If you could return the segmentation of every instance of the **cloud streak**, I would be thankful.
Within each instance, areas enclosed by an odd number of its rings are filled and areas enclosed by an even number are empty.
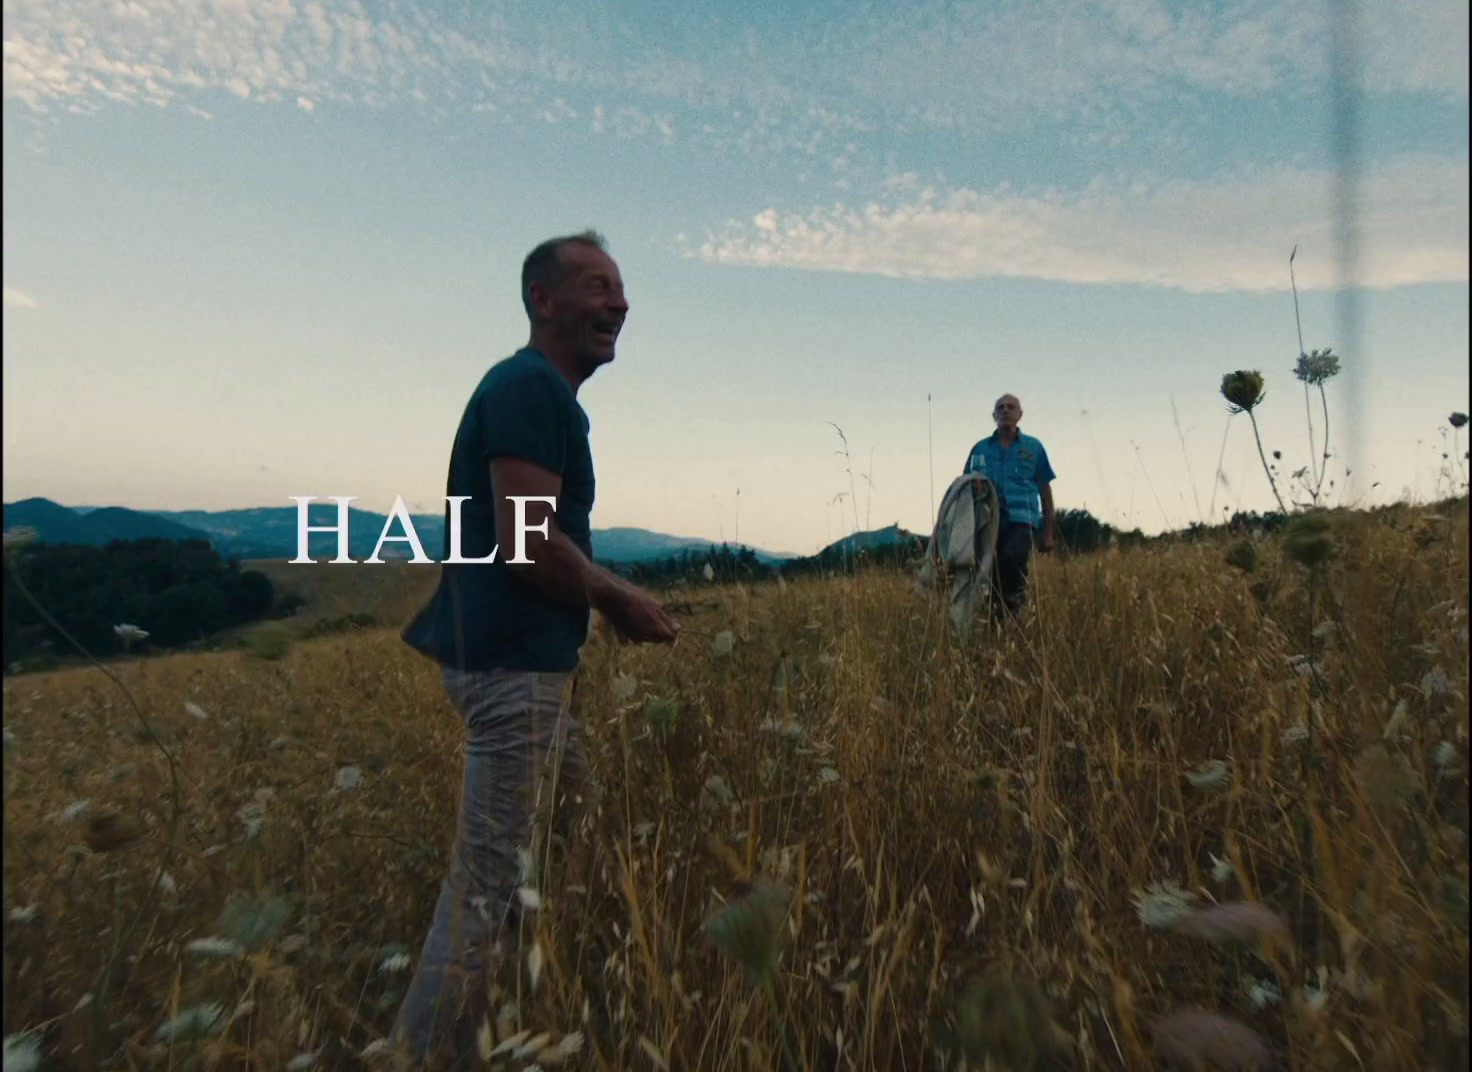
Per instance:
[[[25,292],[4,284],[3,291],[3,308],[11,310],[25,310],[38,308],[39,304],[35,298]]]
[[[1274,168],[1211,183],[1170,180],[1124,184],[1099,181],[1080,191],[1027,196],[1005,191],[906,189],[913,180],[896,180],[890,199],[854,207],[838,204],[795,214],[768,207],[748,222],[736,222],[685,254],[714,263],[937,279],[1026,278],[1090,284],[1142,284],[1198,292],[1254,291],[1282,288],[1286,252],[1296,241],[1303,248],[1297,263],[1300,288],[1333,287],[1332,173]],[[1361,193],[1362,285],[1377,287],[1468,281],[1468,162],[1431,157],[1405,157],[1366,174]]]
[[[181,105],[200,93],[223,90],[243,100],[376,103],[411,100],[443,108],[513,111],[564,118],[545,104],[560,95],[587,120],[594,103],[654,112],[697,111],[716,137],[805,145],[812,139],[887,128],[1025,129],[1040,119],[1099,123],[1166,99],[1181,108],[1191,94],[1316,96],[1324,85],[1326,28],[1321,6],[1251,0],[1169,6],[1159,0],[1041,0],[1028,4],[973,0],[925,0],[898,10],[884,3],[753,22],[737,8],[682,8],[650,27],[647,11],[623,0],[595,9],[559,0],[530,9],[501,0],[479,0],[463,14],[451,15],[409,2],[371,9],[357,0],[6,0],[3,95],[37,110],[93,111],[112,102]],[[1467,98],[1467,7],[1457,0],[1404,0],[1396,5],[1364,4],[1362,68],[1370,91]]]

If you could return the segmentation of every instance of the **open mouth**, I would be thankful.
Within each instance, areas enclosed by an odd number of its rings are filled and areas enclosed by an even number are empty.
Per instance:
[[[611,346],[616,340],[622,325],[615,323],[595,323],[592,327],[592,334],[597,341]]]

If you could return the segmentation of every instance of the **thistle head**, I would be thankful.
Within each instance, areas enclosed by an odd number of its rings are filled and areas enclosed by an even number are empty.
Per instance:
[[[1336,545],[1332,527],[1327,517],[1317,512],[1293,516],[1285,528],[1284,547],[1289,557],[1307,569],[1317,569],[1327,564],[1335,552]]]
[[[1238,370],[1223,376],[1220,389],[1222,395],[1227,401],[1233,413],[1250,411],[1260,404],[1264,397],[1264,378],[1259,371]]]
[[[1255,571],[1257,564],[1257,555],[1255,546],[1250,540],[1244,539],[1233,545],[1224,558],[1227,563],[1249,574]]]
[[[1314,350],[1306,354],[1300,353],[1295,368],[1295,377],[1305,384],[1320,386],[1339,373],[1340,369],[1339,357],[1333,354],[1331,347],[1323,350]]]
[[[1468,414],[1458,411],[1451,414],[1448,419],[1451,426],[1455,429],[1460,429],[1468,424],[1469,419]]]

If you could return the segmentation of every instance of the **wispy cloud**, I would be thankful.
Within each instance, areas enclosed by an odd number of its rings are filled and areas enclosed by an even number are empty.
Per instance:
[[[753,21],[741,8],[690,7],[650,25],[649,12],[624,0],[593,10],[566,0],[526,7],[503,0],[481,0],[458,15],[408,1],[370,10],[359,0],[6,0],[4,95],[38,109],[94,110],[110,101],[170,105],[212,90],[255,101],[380,103],[393,100],[545,116],[548,122],[565,123],[564,109],[545,105],[557,97],[593,126],[592,104],[631,108],[650,116],[679,109],[703,113],[697,130],[738,145],[755,141],[799,148],[818,138],[898,126],[1023,129],[1040,119],[1100,122],[1162,100],[1186,108],[1193,93],[1319,95],[1326,75],[1327,6],[1257,0],[1169,5],[1160,0],[1042,0],[1026,5],[988,0],[923,0],[911,6],[875,5]],[[1405,0],[1396,4],[1362,4],[1362,71],[1372,93],[1427,93],[1466,100],[1468,16],[1463,0]],[[646,132],[665,136],[653,117]]]
[[[38,308],[39,304],[35,298],[19,289],[4,284],[3,291],[3,308],[17,310]]]
[[[1298,278],[1301,288],[1333,286],[1332,173],[1273,168],[1210,184],[1173,180],[1121,184],[1099,181],[1080,191],[1027,196],[1003,191],[919,189],[913,176],[896,177],[888,200],[855,207],[838,204],[795,214],[769,208],[686,251],[688,255],[719,263],[943,279],[1021,277],[1080,283],[1154,285],[1196,292],[1272,289],[1283,285],[1286,250],[1299,242]],[[1361,186],[1362,284],[1374,287],[1468,280],[1467,161],[1407,156],[1365,175]]]

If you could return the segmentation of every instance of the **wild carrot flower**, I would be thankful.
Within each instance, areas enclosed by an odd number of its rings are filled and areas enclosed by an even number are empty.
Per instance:
[[[207,1038],[219,1033],[226,1021],[227,1013],[223,1006],[215,1002],[196,1004],[184,1010],[177,1016],[167,1021],[158,1028],[155,1034],[156,1041],[168,1043],[189,1041]]]
[[[792,898],[788,891],[765,879],[758,879],[747,887],[741,896],[727,904],[708,920],[705,927],[707,936],[724,953],[743,965],[755,981],[764,980],[775,968],[781,940],[782,929],[787,917]]]
[[[38,1035],[33,1032],[10,1035],[3,1040],[3,1072],[36,1072],[41,1066],[41,1053]]]
[[[1147,926],[1158,928],[1167,928],[1192,911],[1192,903],[1197,899],[1197,895],[1182,888],[1173,881],[1152,883],[1143,891],[1135,891],[1133,896],[1139,920]]]

